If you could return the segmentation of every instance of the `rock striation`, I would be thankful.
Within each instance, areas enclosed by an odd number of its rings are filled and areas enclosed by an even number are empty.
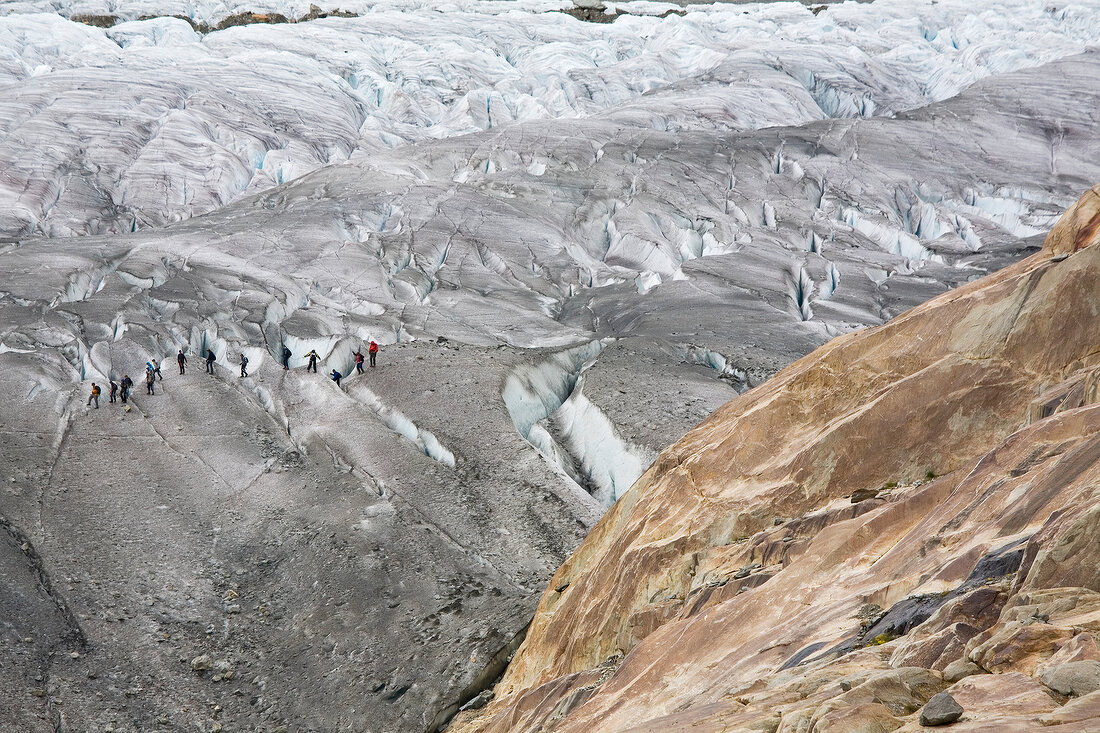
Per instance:
[[[928,702],[944,691],[963,712],[951,730],[1095,730],[1100,721],[1096,697],[1100,604],[1097,481],[1100,476],[1100,414],[1096,386],[1100,360],[1100,190],[1097,185],[1064,214],[1036,255],[906,312],[886,325],[839,337],[723,407],[667,450],[605,516],[550,581],[524,642],[485,708],[459,714],[453,731],[793,731],[919,730]],[[878,495],[853,504],[850,497],[871,487]]]

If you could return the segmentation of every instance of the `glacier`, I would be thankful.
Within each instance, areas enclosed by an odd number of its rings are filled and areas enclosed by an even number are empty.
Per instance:
[[[543,583],[654,456],[718,407],[835,335],[878,324],[916,304],[1025,256],[1079,191],[1100,178],[1098,10],[1091,2],[1057,6],[1014,0],[989,8],[955,0],[832,4],[816,12],[796,3],[688,5],[613,3],[623,17],[597,26],[560,13],[561,2],[344,2],[360,16],[198,33],[186,19],[211,23],[239,11],[307,14],[309,3],[48,0],[0,5],[0,382],[9,399],[0,407],[0,568],[1,634],[3,713],[26,731],[249,729],[433,731],[489,685],[520,641]],[[138,376],[150,357],[166,363],[157,396],[88,408],[90,382]],[[373,338],[382,346],[377,368],[354,375],[352,353]],[[71,21],[87,13],[118,17],[110,29]],[[217,376],[202,372],[204,349],[217,353]],[[323,356],[317,376],[303,369],[311,348]],[[234,361],[248,355],[251,376],[238,378]],[[190,359],[185,376],[172,366],[180,348]],[[340,388],[325,377],[332,368],[347,375]]]
[[[1089,4],[1052,8],[1022,0],[979,10],[967,2],[836,5],[817,15],[795,3],[751,5],[751,10],[691,5],[683,17],[631,13],[632,3],[614,7],[626,11],[612,25],[583,24],[542,2],[468,2],[446,6],[446,22],[438,22],[436,5],[416,2],[344,3],[361,17],[327,18],[291,25],[247,25],[199,35],[183,17],[209,22],[242,10],[305,13],[310,5],[301,3],[87,2],[12,2],[0,7],[0,166],[0,236],[66,236],[134,231],[198,215],[318,169],[417,142],[471,134],[526,120],[600,118],[625,126],[663,130],[747,130],[833,118],[892,115],[952,96],[980,78],[1038,65],[1077,52],[1097,42]],[[504,150],[453,163],[456,178],[517,162]],[[65,16],[104,15],[123,21],[106,29],[69,21]],[[544,166],[539,150],[525,150],[526,166]],[[646,12],[675,7],[642,2]]]

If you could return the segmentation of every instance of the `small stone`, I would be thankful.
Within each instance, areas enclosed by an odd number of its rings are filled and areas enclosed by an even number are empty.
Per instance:
[[[201,672],[212,669],[214,665],[212,658],[208,655],[204,654],[196,657],[191,660],[190,664],[193,671]]]
[[[925,726],[935,726],[946,725],[956,722],[962,715],[963,709],[949,693],[942,692],[935,695],[924,705],[920,715],[920,725]]]
[[[492,700],[494,696],[494,692],[488,689],[483,691],[463,705],[460,709],[462,711],[476,710],[482,708]]]
[[[733,579],[742,579],[749,576],[753,571],[761,568],[760,563],[753,563],[740,569],[733,575]]]
[[[856,491],[851,495],[850,500],[852,504],[860,503],[861,502],[878,497],[879,489],[873,488],[864,488]]]

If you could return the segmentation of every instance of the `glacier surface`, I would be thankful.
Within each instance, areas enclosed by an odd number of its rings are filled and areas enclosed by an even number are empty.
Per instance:
[[[542,3],[349,4],[361,17],[239,27],[202,35],[173,13],[208,22],[241,10],[307,13],[309,5],[90,1],[0,5],[0,385],[9,398],[1,407],[0,653],[3,714],[24,730],[265,729],[431,731],[487,685],[516,646],[546,578],[651,458],[717,407],[836,334],[871,325],[1027,254],[1076,193],[1100,178],[1098,12],[1094,4],[907,2],[834,5],[816,14],[798,4],[689,6],[684,16],[655,17],[668,6],[633,2],[614,24],[585,24]],[[157,395],[89,408],[89,384],[139,372],[150,357],[165,362]],[[372,338],[382,345],[378,367],[356,375],[352,355]],[[65,15],[114,14],[124,21],[105,30],[69,21]],[[217,354],[216,376],[202,373],[204,350]],[[306,352],[322,355],[318,375],[305,372]],[[248,356],[251,377],[235,376],[239,355]],[[173,367],[179,349],[191,360],[184,376]],[[340,388],[325,376],[334,368],[347,375]]]
[[[175,14],[206,22],[246,8],[240,4],[181,2],[90,2],[14,2],[0,7],[0,229],[0,236],[58,236],[136,231],[204,213],[317,169],[420,141],[477,133],[525,120],[595,118],[631,127],[667,131],[756,129],[834,117],[888,116],[952,96],[978,79],[1076,54],[1097,41],[1094,9],[1087,3],[1054,8],[1024,0],[983,7],[961,1],[835,5],[816,15],[796,2],[747,6],[688,6],[686,16],[625,15],[611,25],[583,23],[559,12],[531,12],[537,4],[470,1],[454,5],[381,2],[346,6],[364,15],[285,25],[250,25],[202,35]],[[91,27],[42,10],[109,15],[125,20],[112,28]],[[247,10],[307,11],[291,3],[253,4]],[[531,170],[545,164],[531,149]]]

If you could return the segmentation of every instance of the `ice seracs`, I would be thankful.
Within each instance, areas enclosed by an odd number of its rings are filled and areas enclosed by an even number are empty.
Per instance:
[[[951,96],[980,78],[1032,66],[1080,51],[1098,39],[1086,7],[1054,10],[1020,0],[986,9],[952,0],[929,5],[920,2],[834,5],[816,14],[792,2],[751,7],[689,6],[685,17],[627,16],[607,25],[587,24],[538,4],[469,2],[441,14],[420,3],[386,2],[347,6],[364,14],[358,18],[331,18],[291,25],[250,25],[202,35],[175,14],[202,21],[245,9],[263,12],[266,6],[219,3],[7,3],[0,13],[0,47],[7,49],[0,71],[7,101],[0,110],[0,163],[7,173],[0,185],[0,236],[60,236],[131,231],[209,212],[235,199],[287,182],[319,167],[400,145],[495,129],[525,120],[599,117],[626,126],[668,131],[753,129],[834,117],[888,116]],[[106,29],[74,23],[48,11],[117,17],[122,23]],[[492,173],[503,150],[469,164],[484,174]],[[295,15],[298,5],[277,2],[269,9]],[[541,151],[528,151],[535,171]]]

